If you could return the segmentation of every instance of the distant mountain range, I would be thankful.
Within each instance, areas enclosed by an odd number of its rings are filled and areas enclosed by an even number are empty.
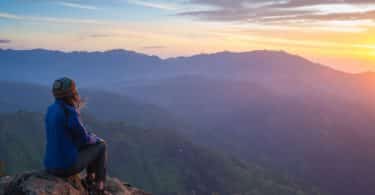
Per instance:
[[[296,79],[309,75],[321,74],[320,78],[311,77],[315,79],[323,78],[328,79],[332,75],[356,75],[342,73],[329,68],[309,61],[301,57],[281,51],[276,51],[262,50],[242,53],[222,52],[211,54],[203,54],[186,57],[169,58],[164,60],[156,56],[152,56],[125,50],[111,50],[103,52],[67,52],[53,51],[41,49],[27,50],[8,50],[0,49],[1,66],[2,70],[0,74],[3,80],[9,80],[33,82],[48,84],[55,78],[65,75],[75,78],[86,86],[106,86],[105,83],[120,83],[124,81],[130,82],[139,80],[144,81],[186,75],[200,75],[212,77],[239,79],[252,79],[250,80],[287,78]],[[365,76],[373,78],[373,74],[369,73]],[[268,76],[264,77],[265,72]]]
[[[284,173],[303,180],[335,195],[371,195],[375,193],[373,187],[375,179],[374,175],[375,122],[375,74],[371,73],[352,74],[341,72],[282,51],[257,51],[237,53],[224,52],[166,59],[122,50],[115,50],[104,52],[77,52],[67,53],[44,50],[17,51],[13,50],[0,50],[1,68],[0,76],[2,80],[27,82],[48,85],[57,77],[68,75],[79,81],[80,86],[101,91],[118,94],[119,98],[109,102],[118,102],[122,95],[142,104],[153,106],[168,113],[168,117],[174,118],[177,125],[183,123],[183,127],[176,128],[181,134],[195,143],[231,154],[240,159],[252,163],[256,163],[275,171]],[[15,102],[0,99],[6,109],[10,109]],[[133,110],[130,103],[123,110]],[[140,114],[143,118],[148,118],[147,114]],[[163,117],[156,117],[156,121],[161,121]]]
[[[90,116],[97,118],[102,121],[121,121],[134,126],[148,128],[172,128],[174,129],[183,124],[169,112],[157,106],[141,102],[127,96],[120,95],[102,90],[92,89],[81,89],[80,94],[87,103],[83,112]],[[29,111],[41,113],[44,113],[49,105],[54,101],[50,88],[42,85],[28,83],[5,81],[0,81],[0,88],[5,94],[0,96],[0,113],[5,113],[21,111]]]
[[[123,50],[113,50],[105,52],[75,52],[67,53],[56,51],[52,51],[39,49],[33,50],[0,50],[1,68],[2,66],[1,77],[4,80],[35,82],[42,84],[48,84],[53,80],[62,76],[71,76],[83,84],[90,86],[101,85],[102,83],[118,81],[122,79],[128,79],[129,76],[136,77],[139,72],[142,76],[146,75],[154,70],[158,70],[162,61],[159,57],[145,55]]]
[[[289,54],[282,51],[274,51],[262,50],[242,53],[222,52],[211,54],[202,54],[189,57],[183,57],[171,58],[163,60],[156,56],[152,56],[125,50],[113,50],[102,52],[63,52],[40,49],[30,50],[8,50],[0,49],[1,68],[0,79],[21,82],[28,82],[49,85],[55,79],[62,76],[69,76],[77,80],[82,87],[117,90],[122,87],[143,84],[152,84],[156,80],[161,80],[184,76],[202,76],[206,78],[247,81],[260,83],[287,95],[302,91],[339,94],[347,98],[357,98],[352,94],[367,93],[375,95],[375,91],[369,83],[375,80],[375,73],[351,74],[337,71],[328,67],[307,60],[299,56]]]

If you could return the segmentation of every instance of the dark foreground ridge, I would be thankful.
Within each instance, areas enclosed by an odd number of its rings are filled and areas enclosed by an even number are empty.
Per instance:
[[[24,173],[11,177],[12,176],[0,177],[0,195],[50,195],[54,194],[75,195],[87,195],[87,192],[83,186],[79,177],[63,178],[56,177],[49,174],[43,171],[33,171],[31,172]],[[106,184],[106,189],[110,194],[115,195],[151,195],[151,194],[130,186],[127,184],[120,181],[119,179],[108,177]]]

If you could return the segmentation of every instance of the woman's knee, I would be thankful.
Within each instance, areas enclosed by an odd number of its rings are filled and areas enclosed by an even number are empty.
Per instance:
[[[98,146],[101,150],[106,151],[107,149],[107,144],[104,142],[100,142],[98,145]]]
[[[105,142],[101,142],[99,145],[100,149],[100,157],[101,155],[100,159],[103,159],[104,165],[102,166],[105,166],[105,162],[107,161],[107,144]]]

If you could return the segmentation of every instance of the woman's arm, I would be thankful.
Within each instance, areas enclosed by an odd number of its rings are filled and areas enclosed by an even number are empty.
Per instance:
[[[94,144],[98,142],[98,139],[96,135],[88,132],[82,123],[78,112],[74,111],[75,112],[70,112],[68,119],[68,127],[73,138],[73,141],[80,147],[87,144]]]

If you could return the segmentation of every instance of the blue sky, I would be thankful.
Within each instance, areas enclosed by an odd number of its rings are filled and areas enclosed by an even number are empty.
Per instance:
[[[370,70],[375,70],[375,39],[373,35],[375,31],[375,1],[371,0],[218,0],[178,0],[172,1],[156,0],[26,0],[0,0],[0,48],[24,49],[41,48],[70,51],[75,50],[100,51],[118,48],[127,49],[165,57],[203,53],[208,53],[226,50],[237,51],[246,51],[260,49],[285,50],[289,52],[299,54],[315,61],[331,65],[338,69],[355,72]]]

